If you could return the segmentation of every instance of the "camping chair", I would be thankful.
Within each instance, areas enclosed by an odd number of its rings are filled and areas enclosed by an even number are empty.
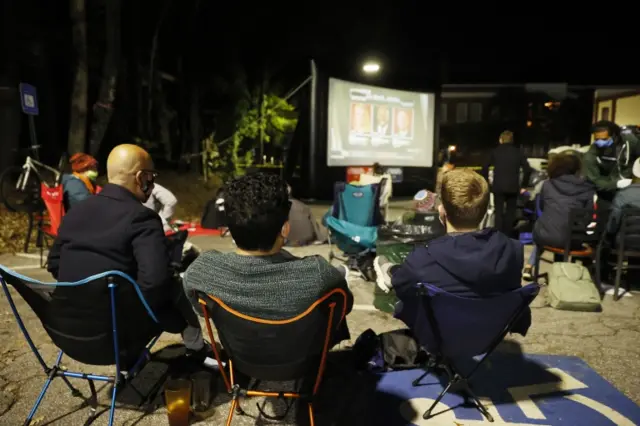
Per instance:
[[[619,231],[616,235],[613,247],[616,253],[616,262],[609,262],[609,259],[605,259],[609,264],[615,266],[616,270],[613,299],[616,301],[620,298],[619,289],[623,270],[636,269],[640,269],[640,265],[635,265],[628,263],[624,266],[624,260],[630,258],[640,258],[640,209],[627,208],[622,210],[622,214],[621,223]],[[599,283],[602,281],[601,262],[602,251],[606,246],[611,246],[610,235],[604,232],[597,249],[596,264],[596,276]],[[630,282],[627,278],[626,286],[626,290],[630,292]]]
[[[334,339],[334,333],[346,318],[347,294],[343,289],[333,289],[314,303],[304,312],[290,319],[278,320],[269,320],[252,317],[236,311],[217,298],[198,291],[199,302],[202,306],[208,333],[218,365],[223,365],[215,344],[210,321],[216,326],[221,343],[229,357],[229,375],[222,368],[220,371],[227,390],[233,398],[226,425],[230,426],[235,411],[242,413],[239,398],[256,396],[284,398],[291,400],[301,400],[307,404],[310,425],[314,426],[313,400],[319,389],[325,368],[328,353]],[[255,389],[260,381],[280,381],[302,381],[302,386],[295,386],[300,390],[292,392],[268,392]],[[236,379],[237,371],[257,381],[252,387],[241,388]],[[274,420],[281,420],[285,418],[292,404],[288,403],[284,414],[277,417],[266,415],[258,403],[259,413],[266,418]],[[313,383],[305,384],[305,379],[312,379]]]
[[[367,279],[372,279],[369,273],[372,268],[367,268],[366,261],[375,258],[375,248],[377,237],[377,227],[385,222],[380,211],[380,188],[386,183],[384,178],[379,184],[361,185],[346,184],[342,182],[336,183],[334,187],[334,201],[331,209],[324,217],[323,221],[329,232],[328,238],[330,247],[329,260],[337,259],[346,263],[349,268],[358,271]],[[335,255],[333,248],[334,242],[347,258],[341,258]]]
[[[590,245],[597,246],[600,240],[607,222],[607,215],[599,211],[595,226],[591,226],[594,222],[595,212],[593,209],[571,209],[569,213],[569,226],[565,239],[566,243],[564,248],[557,247],[541,246],[536,244],[536,254],[533,271],[533,281],[537,282],[539,275],[539,270],[542,253],[547,250],[555,255],[563,255],[563,262],[569,262],[576,258],[586,258],[590,260],[592,269],[596,262],[596,251]],[[582,248],[571,250],[578,244],[582,245]],[[602,288],[598,279],[597,286]]]
[[[22,275],[0,265],[0,283],[20,329],[47,377],[43,387],[24,423],[29,426],[52,381],[60,376],[74,396],[83,396],[70,382],[69,378],[88,380],[91,395],[89,402],[92,419],[96,414],[98,405],[95,381],[112,383],[112,391],[108,424],[112,426],[114,419],[116,394],[126,382],[132,380],[149,358],[150,350],[161,334],[157,319],[145,300],[138,286],[132,278],[120,271],[111,271],[99,274],[77,282],[42,283]],[[60,350],[53,365],[47,364],[36,347],[16,307],[8,285],[12,286],[31,307],[56,347]],[[109,376],[68,371],[61,363],[65,354],[79,362],[91,365],[115,365],[115,375]],[[135,327],[123,327],[125,318],[127,324],[135,324]],[[67,296],[74,291],[73,300]],[[94,299],[99,303],[90,303]]]
[[[48,248],[48,238],[53,240],[57,237],[58,231],[63,217],[65,213],[63,199],[63,188],[61,184],[51,187],[47,186],[45,183],[41,183],[41,197],[46,208],[47,212],[47,216],[39,216],[37,231],[37,241],[40,248],[40,265],[43,269],[46,265],[44,257],[44,251],[46,245]]]
[[[534,283],[494,298],[480,299],[465,298],[450,294],[439,288],[428,284],[418,284],[418,291],[422,304],[422,309],[417,310],[414,334],[421,345],[431,354],[435,356],[435,365],[440,366],[446,371],[448,383],[430,407],[423,415],[424,420],[432,417],[432,411],[454,384],[471,400],[488,421],[493,422],[493,418],[472,390],[468,381],[501,342],[539,292],[539,285]],[[479,355],[484,355],[469,373],[462,373],[453,360],[471,359]],[[421,386],[420,381],[429,374],[431,366],[413,382],[413,386]]]

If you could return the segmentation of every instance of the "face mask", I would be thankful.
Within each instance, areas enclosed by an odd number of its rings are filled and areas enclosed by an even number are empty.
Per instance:
[[[96,171],[90,170],[92,171],[88,171],[84,174],[91,180],[95,180],[98,176],[98,172]]]
[[[611,138],[607,139],[598,139],[594,141],[595,145],[599,148],[605,148],[610,146],[613,145],[613,139]]]

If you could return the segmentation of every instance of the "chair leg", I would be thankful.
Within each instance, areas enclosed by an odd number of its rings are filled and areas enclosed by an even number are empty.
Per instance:
[[[116,376],[114,380],[112,391],[110,407],[109,413],[109,417],[108,426],[113,426],[114,423],[115,413],[116,398],[118,390],[118,385],[120,381],[120,378]]]
[[[431,371],[431,367],[427,367],[424,373],[413,381],[412,384],[413,387],[423,386],[424,385],[420,383],[422,379],[428,375]]]
[[[37,411],[50,385],[55,377],[57,369],[54,367],[50,371],[41,391],[31,411],[25,421],[23,426],[28,426],[31,422]]]
[[[98,404],[97,396],[97,392],[93,380],[89,379],[87,379],[89,386],[91,394],[88,403],[89,401],[90,409],[90,418],[94,418],[96,416]]]
[[[621,279],[622,272],[623,258],[622,253],[619,251],[617,258],[616,275],[615,279],[614,288],[613,300],[615,301],[619,300],[620,296],[619,294],[619,290]]]
[[[428,419],[432,417],[432,412],[433,410],[442,399],[444,396],[449,390],[455,381],[451,380],[450,380],[447,385],[443,390],[438,396],[431,406],[427,409],[423,415],[423,419],[427,420]]]
[[[535,257],[534,264],[533,282],[537,283],[539,278],[540,258],[541,260],[542,251],[542,247],[540,247],[536,246],[536,253]]]
[[[463,389],[467,396],[472,400],[476,407],[485,417],[489,422],[495,422],[492,416],[484,405],[473,391],[470,386],[466,379],[459,382],[463,384]]]
[[[78,389],[73,386],[66,376],[62,375],[64,376],[61,376],[62,379],[70,390],[72,394],[73,397],[83,397],[83,395]]]
[[[315,426],[315,419],[314,414],[313,405],[310,401],[308,404],[309,421],[310,425],[311,426]]]
[[[237,406],[238,403],[237,398],[234,397],[234,398],[232,401],[229,412],[226,424],[226,426],[231,426],[235,410],[236,410]]]

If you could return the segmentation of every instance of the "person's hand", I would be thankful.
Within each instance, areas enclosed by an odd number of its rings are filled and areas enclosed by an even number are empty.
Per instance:
[[[529,191],[525,188],[523,188],[520,190],[520,194],[523,195]]]
[[[620,189],[626,188],[628,186],[632,183],[632,180],[630,179],[621,179],[617,181],[617,188]]]

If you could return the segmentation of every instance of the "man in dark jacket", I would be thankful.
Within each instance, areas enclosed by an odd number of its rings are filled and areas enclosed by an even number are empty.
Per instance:
[[[151,193],[156,175],[151,158],[147,152],[135,145],[118,145],[109,155],[107,165],[109,182],[100,193],[78,204],[65,216],[48,258],[48,270],[58,281],[71,282],[78,281],[103,272],[115,270],[128,274],[136,281],[144,297],[165,330],[174,333],[182,331],[183,339],[190,355],[205,355],[208,348],[204,343],[198,318],[179,281],[175,280],[171,272],[169,251],[161,220],[157,213],[143,205]],[[64,303],[67,309],[85,310],[91,308],[92,300],[77,299],[73,288],[63,288],[64,292],[55,290],[53,294],[54,304],[58,293],[58,302]],[[96,297],[109,297],[105,288],[95,292]],[[133,328],[137,324],[126,324]]]
[[[409,309],[404,308],[415,305],[416,294],[414,286],[418,283],[429,283],[457,296],[473,298],[490,298],[521,288],[521,274],[524,258],[523,248],[520,243],[491,228],[477,230],[487,210],[489,199],[489,192],[486,180],[471,170],[460,169],[447,172],[443,177],[440,213],[448,235],[433,240],[427,246],[415,248],[402,265],[394,265],[381,255],[374,260],[378,286],[385,291],[394,290],[401,303],[395,314],[412,329],[414,318]],[[512,331],[525,335],[531,323],[531,314],[528,308]]]
[[[631,185],[619,191],[614,198],[607,228],[607,233],[613,235],[617,234],[620,228],[623,213],[624,209],[640,209],[640,158],[633,163],[632,174],[633,176]]]
[[[495,227],[506,234],[511,236],[516,216],[517,202],[519,194],[523,192],[529,180],[531,169],[526,157],[514,144],[512,131],[503,131],[499,139],[500,145],[493,150],[482,171],[483,176],[488,180],[489,168],[493,165],[492,189],[495,212]],[[522,180],[520,173],[522,168]]]
[[[586,177],[595,184],[598,196],[598,209],[608,209],[617,191],[631,184],[631,169],[635,161],[640,155],[640,145],[635,138],[623,138],[619,126],[612,122],[603,120],[594,124],[593,129],[594,142],[583,156]]]
[[[291,203],[291,207],[289,215],[290,231],[287,244],[293,246],[303,246],[317,242],[322,243],[326,242],[328,237],[327,230],[320,225],[314,216],[309,206],[291,196],[291,187],[288,185],[289,199]]]

